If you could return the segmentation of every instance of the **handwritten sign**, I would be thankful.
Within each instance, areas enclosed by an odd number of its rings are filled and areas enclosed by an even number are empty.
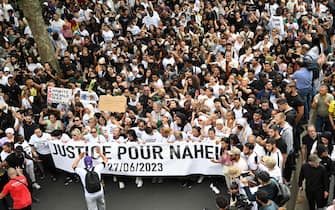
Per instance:
[[[55,87],[48,87],[47,100],[47,101],[49,104],[53,103],[68,104],[69,102],[72,98],[72,89],[61,88]]]
[[[123,96],[113,96],[101,95],[99,99],[99,110],[102,111],[118,112],[119,113],[126,112],[127,99]]]

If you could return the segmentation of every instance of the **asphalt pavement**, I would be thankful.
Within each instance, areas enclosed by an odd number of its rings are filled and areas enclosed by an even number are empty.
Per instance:
[[[106,209],[109,210],[190,210],[216,210],[215,201],[215,196],[209,187],[209,180],[205,179],[202,184],[194,184],[191,189],[183,188],[180,180],[170,178],[164,180],[164,183],[160,184],[152,184],[150,178],[144,179],[144,184],[142,188],[138,189],[135,184],[135,179],[126,182],[126,188],[122,190],[119,189],[117,183],[114,183],[110,177],[104,179],[105,183],[105,191]],[[86,206],[84,198],[84,192],[80,183],[72,183],[68,186],[64,186],[62,177],[56,182],[52,182],[47,179],[41,183],[42,189],[36,193],[36,197],[41,201],[38,203],[34,203],[33,210],[85,210]]]

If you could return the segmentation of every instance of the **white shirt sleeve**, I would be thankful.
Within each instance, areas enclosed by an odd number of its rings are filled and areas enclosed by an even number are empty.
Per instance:
[[[310,154],[314,154],[316,152],[317,142],[318,141],[315,141],[312,146],[312,150],[311,148]]]

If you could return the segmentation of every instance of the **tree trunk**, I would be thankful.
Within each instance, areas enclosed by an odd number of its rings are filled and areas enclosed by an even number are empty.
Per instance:
[[[18,0],[18,4],[29,24],[29,26],[33,34],[35,42],[36,42],[38,51],[42,62],[48,62],[56,71],[58,76],[62,78],[62,73],[60,70],[58,61],[55,54],[55,50],[47,31],[46,25],[44,24],[44,20],[42,14],[42,9],[40,5],[40,0]]]

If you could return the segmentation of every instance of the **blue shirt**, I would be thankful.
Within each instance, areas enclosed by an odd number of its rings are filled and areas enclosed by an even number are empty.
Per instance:
[[[307,89],[312,87],[312,84],[313,72],[308,70],[307,68],[301,68],[292,75],[293,79],[296,80],[297,89]]]
[[[271,200],[269,205],[259,207],[259,210],[277,210],[278,208],[278,206],[272,201]]]

